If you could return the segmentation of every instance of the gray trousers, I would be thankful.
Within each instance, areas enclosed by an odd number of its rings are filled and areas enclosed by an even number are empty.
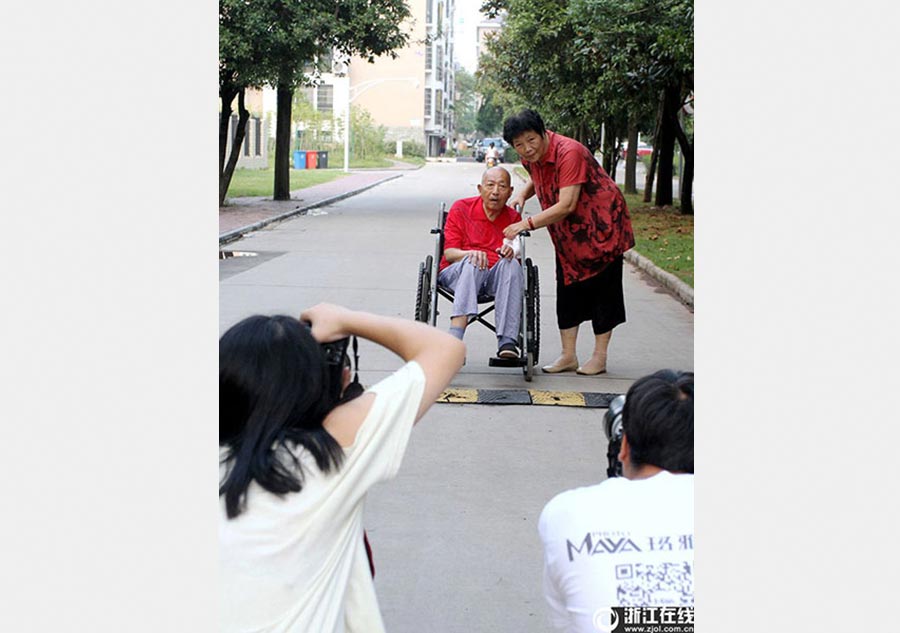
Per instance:
[[[515,258],[510,259],[502,258],[490,269],[480,270],[466,258],[452,264],[439,273],[438,281],[440,285],[452,290],[455,295],[451,317],[476,315],[479,311],[477,299],[480,295],[494,297],[495,311],[495,325],[498,338],[503,336],[516,340],[519,333],[524,280],[521,265]]]

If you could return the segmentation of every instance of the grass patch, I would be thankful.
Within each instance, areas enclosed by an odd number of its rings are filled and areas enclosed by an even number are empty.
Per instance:
[[[681,215],[676,200],[676,206],[659,208],[643,202],[643,193],[625,195],[635,235],[635,250],[662,269],[673,274],[690,286],[694,287],[694,217]]]
[[[392,159],[401,162],[406,163],[417,166],[422,166],[426,164],[426,161],[424,157],[412,156],[406,156],[399,158],[392,156]]]
[[[227,194],[228,198],[254,196],[272,197],[274,190],[274,167],[270,165],[268,169],[261,170],[245,169],[235,169]],[[337,168],[306,170],[298,170],[291,168],[290,173],[290,190],[300,189],[327,182],[346,175],[341,169]]]
[[[349,168],[388,168],[392,167],[393,163],[385,157],[370,157],[372,158],[358,159],[351,159],[349,162]]]

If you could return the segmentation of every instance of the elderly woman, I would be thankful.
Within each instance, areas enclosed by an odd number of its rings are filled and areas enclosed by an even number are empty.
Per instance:
[[[579,375],[594,375],[606,373],[607,352],[613,328],[626,320],[622,285],[623,253],[634,246],[633,231],[623,195],[586,147],[579,142],[546,129],[538,112],[526,109],[504,120],[503,138],[516,149],[532,180],[508,203],[523,205],[526,200],[536,193],[543,212],[506,227],[505,236],[511,238],[522,231],[547,227],[556,250],[557,316],[562,348],[561,354],[553,363],[542,368],[547,374],[576,370]],[[591,320],[595,339],[594,351],[589,361],[580,366],[576,354],[576,343],[579,324]]]

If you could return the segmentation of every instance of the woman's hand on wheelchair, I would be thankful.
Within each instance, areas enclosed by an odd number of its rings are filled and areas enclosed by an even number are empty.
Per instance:
[[[509,224],[504,230],[504,237],[508,239],[513,239],[520,233],[528,228],[527,222],[523,221],[521,222],[517,222]]]

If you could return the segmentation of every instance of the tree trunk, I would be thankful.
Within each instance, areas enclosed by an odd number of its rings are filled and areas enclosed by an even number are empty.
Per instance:
[[[277,103],[276,136],[274,170],[274,200],[290,200],[290,165],[291,119],[293,88],[285,84],[279,84],[277,88]]]
[[[658,162],[659,151],[656,139],[659,138],[662,125],[662,119],[664,107],[664,100],[662,92],[660,95],[660,101],[658,106],[653,138],[654,140],[654,147],[651,154],[651,163],[645,178],[644,203],[650,203],[652,199],[653,187],[654,179]]]
[[[629,194],[637,194],[636,179],[637,150],[639,131],[636,121],[632,118],[629,122],[627,136],[628,148],[625,158],[625,178],[624,193]]]
[[[223,92],[222,112],[220,117],[219,152],[220,177],[219,182],[219,206],[223,205],[240,153],[241,147],[244,141],[249,113],[245,106],[245,89],[241,88],[237,93],[238,101],[238,122],[235,129],[230,152],[227,163],[224,162],[228,140],[228,132],[229,122],[232,113],[231,106],[234,96],[234,90]],[[227,105],[224,101],[230,97]]]
[[[655,205],[658,207],[669,206],[673,204],[673,193],[672,189],[673,173],[673,162],[676,136],[675,129],[677,125],[677,112],[681,105],[679,85],[668,86],[664,89],[662,105],[663,111],[659,136],[654,139],[655,143],[654,151],[659,151],[658,179]]]
[[[606,130],[603,142],[602,153],[603,158],[602,163],[603,168],[611,178],[615,179],[615,170],[617,142],[617,138],[614,130],[607,123]]]
[[[683,177],[680,192],[681,214],[686,215],[693,215],[692,196],[692,184],[694,169],[694,164],[693,147],[678,120],[676,112],[675,119],[675,131],[677,139],[681,148],[684,165]]]
[[[225,161],[227,148],[229,120],[233,111],[231,106],[238,91],[229,87],[223,87],[220,90],[221,106],[219,136],[219,171],[220,179],[224,171]]]

